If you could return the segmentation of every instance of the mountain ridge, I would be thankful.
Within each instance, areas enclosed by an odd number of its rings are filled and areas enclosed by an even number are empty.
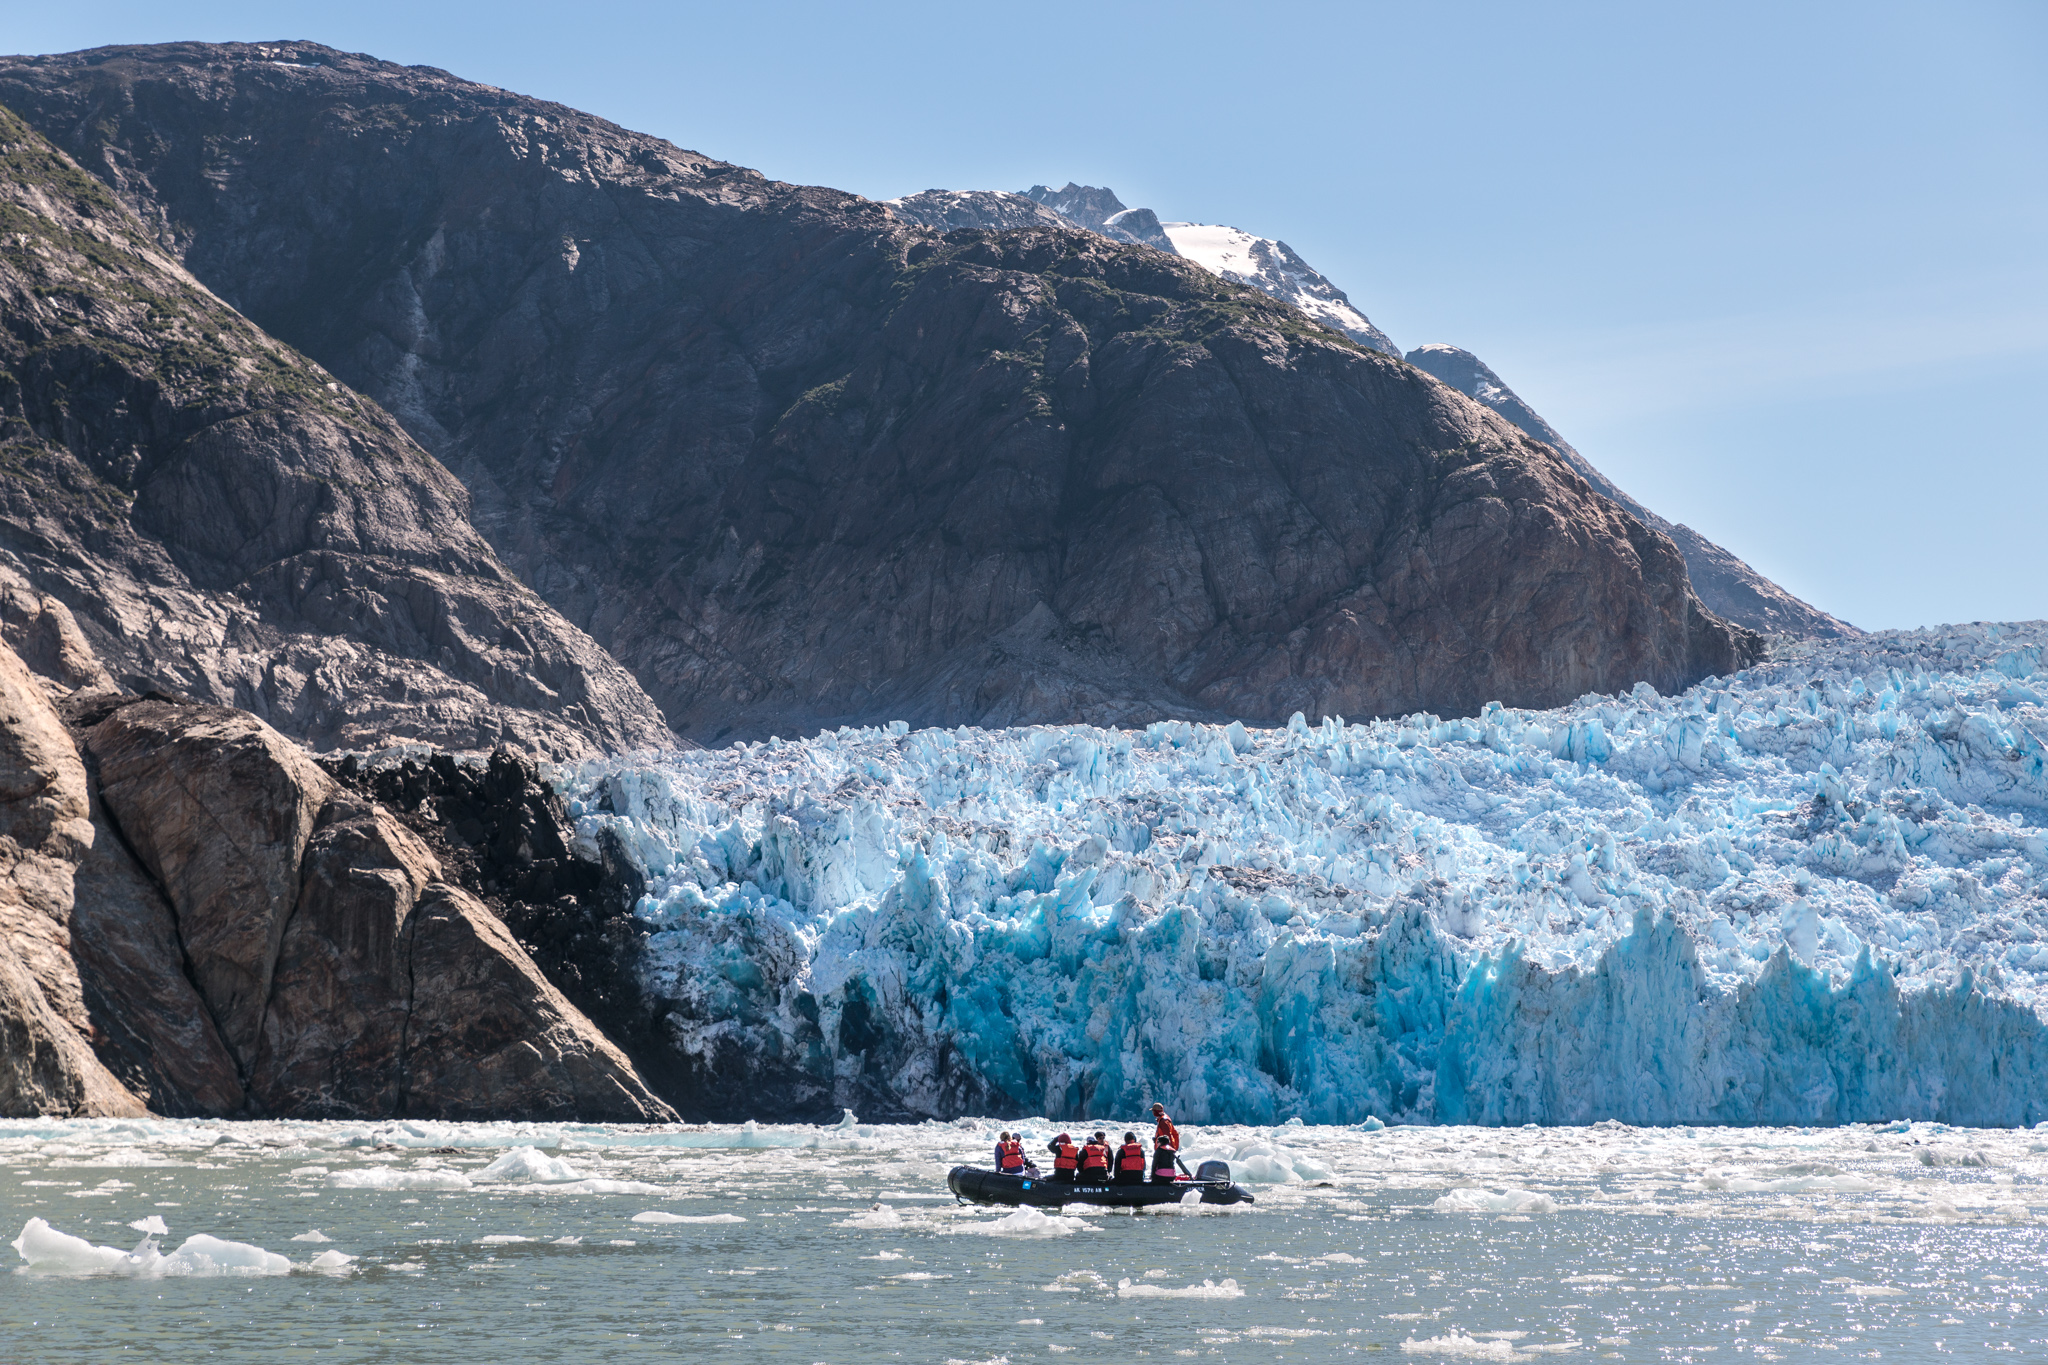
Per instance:
[[[1492,699],[1534,703],[1649,681],[1666,689],[1752,658],[1756,645],[1699,606],[1671,543],[1597,497],[1559,458],[1480,406],[1270,299],[1171,256],[1073,229],[937,235],[853,194],[781,183],[555,104],[315,46],[184,44],[0,61],[0,95],[110,182],[209,287],[388,409],[469,487],[473,521],[522,580],[626,665],[683,733],[704,742],[904,713],[924,724],[1080,719],[1127,724],[1170,715],[1473,711]]]

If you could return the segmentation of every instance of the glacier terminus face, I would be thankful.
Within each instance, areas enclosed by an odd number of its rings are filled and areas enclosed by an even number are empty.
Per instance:
[[[795,1104],[887,1115],[1134,1113],[1155,1098],[1196,1122],[1714,1123],[1809,1124],[1911,1120],[2002,1126],[2048,1120],[2048,716],[2047,623],[1891,633],[1797,646],[1767,664],[1663,698],[1646,686],[1552,710],[1309,724],[1266,730],[1167,722],[1137,732],[1070,727],[909,731],[900,724],[590,766],[562,777],[586,841],[612,832],[644,872],[642,980],[675,1050],[707,1073],[778,1088]]]

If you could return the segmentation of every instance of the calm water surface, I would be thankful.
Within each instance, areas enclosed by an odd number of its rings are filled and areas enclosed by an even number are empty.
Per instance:
[[[0,1240],[28,1229],[0,1285],[0,1360],[148,1359],[527,1362],[710,1358],[793,1362],[1103,1360],[1521,1359],[1553,1354],[1622,1361],[2047,1358],[2048,1133],[1952,1130],[1930,1125],[1813,1130],[1228,1128],[1190,1131],[1194,1157],[1226,1156],[1259,1199],[1249,1210],[1051,1218],[956,1206],[943,1190],[947,1166],[987,1160],[996,1125],[628,1129],[551,1125],[0,1121]],[[152,1216],[163,1220],[162,1253],[108,1270],[66,1236],[129,1251]],[[283,1260],[236,1268],[256,1252],[177,1253],[194,1233],[258,1247]]]

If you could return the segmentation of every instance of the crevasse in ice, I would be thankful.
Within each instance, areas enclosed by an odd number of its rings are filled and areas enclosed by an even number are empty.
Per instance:
[[[1540,712],[1490,706],[1474,719],[1327,720],[1266,731],[1171,722],[1132,732],[1078,727],[910,732],[902,725],[589,766],[564,779],[586,841],[610,829],[645,873],[643,978],[678,1048],[710,1067],[828,1102],[923,1113],[1127,1114],[1154,1097],[1200,1122],[1326,1121],[1821,1123],[1902,1118],[2003,1125],[2048,1119],[2048,717],[2047,622],[1885,634],[1811,646],[1667,699],[1646,687]]]

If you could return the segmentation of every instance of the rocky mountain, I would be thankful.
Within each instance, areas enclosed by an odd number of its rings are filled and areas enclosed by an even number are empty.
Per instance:
[[[1163,226],[1175,252],[1224,278],[1255,288],[1289,303],[1317,321],[1374,349],[1398,357],[1400,348],[1349,301],[1348,296],[1280,240],[1259,237],[1228,226],[1175,222]]]
[[[49,593],[73,612],[88,653],[137,689],[159,688],[246,709],[319,747],[373,746],[411,739],[472,749],[503,743],[564,757],[669,741],[660,713],[628,674],[510,573],[469,522],[467,490],[379,408],[236,314],[182,268],[114,195],[9,113],[0,109],[0,542],[0,591],[29,603]]]
[[[884,202],[896,219],[946,232],[965,229],[1005,231],[1029,227],[1071,227],[1073,222],[1025,195],[994,191],[953,191],[933,189]]]
[[[178,44],[0,61],[0,98],[107,184],[173,260],[238,311],[386,409],[469,487],[474,525],[509,569],[628,668],[683,734],[704,741],[894,715],[929,723],[1084,720],[1126,723],[1167,715],[1470,711],[1493,699],[1534,705],[1647,680],[1664,690],[1751,659],[1756,642],[1701,608],[1673,543],[1596,492],[1566,461],[1478,403],[1262,294],[1162,252],[1060,227],[944,235],[836,190],[787,185],[562,107],[447,76],[310,46]],[[210,540],[181,564],[293,603],[237,546]],[[419,479],[332,479],[417,501]],[[210,536],[216,510],[196,502],[189,522]],[[454,501],[423,523],[462,529]],[[311,552],[293,541],[264,564]]]
[[[1856,628],[1802,601],[1756,571],[1744,561],[1685,525],[1668,522],[1617,488],[1472,353],[1445,344],[1428,344],[1406,354],[1407,361],[1484,405],[1559,452],[1593,486],[1645,523],[1671,538],[1685,558],[1693,588],[1708,608],[1723,618],[1763,634],[1818,638],[1838,638],[1859,633]]]
[[[1049,210],[1061,220],[1121,240],[1139,241],[1194,261],[1222,277],[1288,302],[1312,319],[1370,347],[1398,357],[1403,352],[1332,284],[1283,242],[1220,225],[1159,221],[1149,210],[1126,210],[1111,190],[1070,184],[1058,192],[1037,185],[1024,194],[932,190],[889,203],[901,218],[943,230],[1000,229],[1040,223],[1032,209]],[[1429,344],[1405,354],[1407,361],[1500,414],[1519,428],[1556,449],[1580,475],[1643,522],[1670,537],[1684,556],[1695,592],[1709,609],[1731,622],[1768,636],[1839,637],[1856,629],[1795,597],[1728,551],[1687,526],[1667,521],[1618,489],[1471,353],[1443,344]],[[1136,236],[1117,225],[1139,221],[1159,227],[1158,233]]]
[[[1069,222],[1117,240],[1127,241],[1168,251],[1174,250],[1157,217],[1150,209],[1125,207],[1113,192],[1104,187],[1084,187],[1071,182],[1058,191],[1036,184],[1024,193],[1026,197],[1057,213]]]

